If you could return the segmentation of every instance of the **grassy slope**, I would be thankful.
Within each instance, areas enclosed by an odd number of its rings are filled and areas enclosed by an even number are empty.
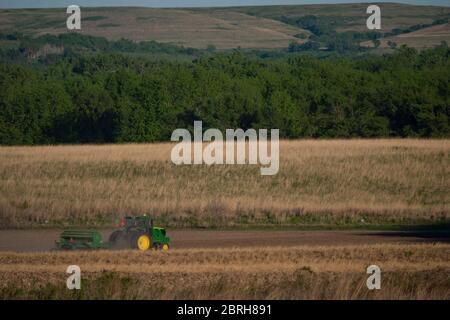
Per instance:
[[[294,18],[306,15],[328,16],[334,19],[334,28],[339,31],[366,31],[367,4],[344,4],[340,5],[315,5],[219,8],[191,9],[110,8],[89,8],[83,9],[82,33],[115,39],[126,38],[136,40],[155,40],[183,45],[188,47],[205,48],[212,43],[219,49],[240,48],[286,48],[291,41],[302,42],[294,35],[307,32],[294,26],[288,25],[279,21],[283,17]],[[65,10],[45,9],[33,10],[0,10],[0,32],[15,31],[38,34],[66,32],[65,23],[67,16]],[[380,5],[382,9],[382,32],[387,32],[395,28],[403,28],[422,23],[426,24],[450,14],[450,8],[426,6],[415,6],[384,3]]]
[[[384,49],[389,47],[389,41],[396,43],[397,46],[406,45],[409,47],[418,48],[429,48],[438,45],[443,41],[450,43],[450,24],[443,24],[429,27],[413,32],[385,38],[381,39],[380,45],[379,49]],[[373,42],[365,42],[360,45],[371,47],[373,46]]]
[[[230,10],[236,11],[256,16],[279,20],[284,16],[288,18],[295,18],[308,15],[335,17],[335,27],[341,31],[367,31],[366,22],[367,17],[366,10],[369,4],[356,4],[308,5],[247,7],[231,8]],[[382,18],[382,32],[388,32],[395,28],[402,28],[422,23],[431,23],[435,19],[446,17],[450,14],[450,8],[446,7],[426,6],[418,6],[390,3],[380,3]],[[205,9],[213,11],[216,9]]]
[[[229,12],[218,14],[204,14],[186,9],[115,8],[87,8],[82,11],[82,28],[81,33],[98,36],[116,40],[122,38],[137,40],[153,40],[172,43],[197,48],[205,48],[210,44],[214,44],[218,49],[235,48],[239,46],[243,48],[266,48],[287,47],[290,42],[297,39],[293,36],[303,31],[299,29],[270,19],[254,17],[239,13]],[[0,10],[0,31],[14,30],[34,34],[55,34],[67,32],[65,24],[66,15],[65,10],[47,9],[40,10]]]

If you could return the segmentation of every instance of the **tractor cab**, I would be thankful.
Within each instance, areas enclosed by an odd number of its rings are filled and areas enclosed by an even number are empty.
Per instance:
[[[134,229],[145,230],[149,231],[153,224],[153,222],[151,218],[147,216],[139,216],[135,217],[131,216],[126,216],[120,221],[119,225],[123,230],[127,231],[136,230]]]

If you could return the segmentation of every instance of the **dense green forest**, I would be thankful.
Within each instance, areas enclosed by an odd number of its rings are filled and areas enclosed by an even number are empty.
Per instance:
[[[203,52],[154,43],[140,44],[124,41],[111,43],[103,42],[103,49],[98,51],[102,39],[87,37],[83,49],[95,42],[89,53],[73,53],[67,39],[45,38],[46,43],[53,41],[51,47],[40,57],[35,53],[30,59],[29,46],[23,46],[23,40],[10,48],[4,47],[0,51],[0,145],[71,143],[136,142],[169,140],[173,130],[177,128],[192,128],[194,120],[203,120],[203,128],[279,128],[281,138],[315,137],[450,137],[450,50],[445,42],[439,47],[420,52],[406,47],[398,48],[392,55],[354,57],[334,56],[323,59],[309,55],[290,55],[266,59],[237,50],[230,52]],[[151,51],[166,52],[191,56],[189,60],[177,59],[167,60],[127,54]],[[64,44],[67,48],[60,52],[56,49]],[[3,39],[9,43],[18,39]]]

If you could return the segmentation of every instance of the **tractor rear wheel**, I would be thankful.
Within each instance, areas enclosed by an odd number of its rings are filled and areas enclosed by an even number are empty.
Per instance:
[[[141,251],[146,251],[151,248],[151,239],[147,233],[143,232],[137,232],[132,234],[131,239],[131,246],[133,249],[137,249]]]

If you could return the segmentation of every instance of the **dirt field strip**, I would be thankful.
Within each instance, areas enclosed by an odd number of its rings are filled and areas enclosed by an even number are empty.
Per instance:
[[[442,243],[450,243],[450,230],[435,232],[422,231],[418,232],[372,231],[213,231],[191,230],[169,230],[168,234],[171,238],[171,247],[175,249],[204,248],[262,247],[323,246],[393,244]],[[62,230],[0,230],[0,251],[31,252],[48,251],[56,248],[54,243]],[[107,242],[111,229],[101,230],[102,238]]]

